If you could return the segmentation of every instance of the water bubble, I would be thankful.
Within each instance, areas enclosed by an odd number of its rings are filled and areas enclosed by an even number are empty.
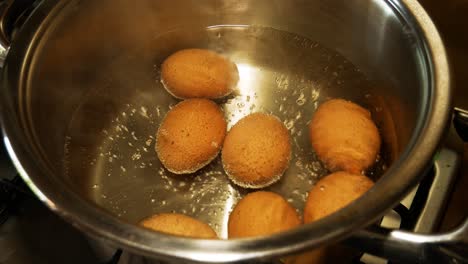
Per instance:
[[[278,88],[283,91],[288,89],[289,87],[289,78],[286,76],[282,75],[280,76],[275,78],[276,83]]]
[[[296,103],[300,106],[304,105],[306,102],[307,101],[303,92],[302,90],[299,96],[296,100]]]
[[[157,116],[160,117],[161,114],[160,107],[161,106],[157,106],[156,109]]]
[[[301,160],[297,160],[295,164],[297,167],[302,168],[303,166],[303,165]]]
[[[296,114],[295,119],[298,120],[302,117],[302,114],[299,110]]]
[[[147,139],[149,140],[146,140],[145,144],[149,147],[151,145],[152,141],[152,139]]]
[[[311,99],[313,102],[317,101],[320,95],[320,90],[318,89],[312,89],[311,94]]]
[[[293,129],[294,124],[294,120],[286,120],[285,119],[284,124],[289,131],[292,127]]]
[[[131,134],[132,138],[136,141],[139,139],[135,136],[135,131],[132,131]]]
[[[138,152],[134,153],[131,157],[131,160],[136,161],[134,160],[139,160],[141,158],[141,154]]]
[[[140,111],[140,115],[146,118],[149,118],[147,111],[147,108],[143,106],[141,106]]]

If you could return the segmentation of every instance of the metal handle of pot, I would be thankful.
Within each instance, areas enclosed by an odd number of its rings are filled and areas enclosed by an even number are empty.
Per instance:
[[[346,242],[352,244],[358,244],[368,252],[372,254],[387,258],[403,263],[468,263],[468,221],[466,218],[464,223],[454,230],[446,233],[428,235],[396,230],[390,230],[378,227],[372,227],[358,232]]]
[[[358,245],[369,253],[394,260],[404,263],[468,263],[468,218],[465,211],[465,219],[462,224],[450,232],[437,234],[422,234],[399,230],[392,230],[375,226],[356,232],[346,243],[352,245]],[[454,155],[442,155],[449,153],[451,150],[442,149],[439,158],[435,160],[435,166],[443,175],[452,176],[456,175],[458,168],[457,164],[459,163]],[[453,124],[459,135],[466,143],[468,139],[468,111],[456,107],[454,111]],[[435,205],[431,204],[432,209],[436,211],[440,209],[442,205]]]

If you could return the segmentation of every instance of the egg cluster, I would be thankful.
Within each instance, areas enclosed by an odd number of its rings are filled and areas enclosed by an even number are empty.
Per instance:
[[[239,80],[239,74],[236,65],[224,56],[209,50],[197,49],[185,49],[172,54],[162,63],[161,80],[166,90],[175,97],[182,100],[171,109],[162,121],[157,132],[155,148],[158,157],[165,168],[176,174],[188,174],[193,173],[207,165],[221,152],[221,159],[225,173],[232,183],[244,188],[253,189],[260,189],[279,181],[289,165],[292,150],[289,131],[278,117],[265,113],[253,113],[242,118],[228,131],[224,114],[221,108],[213,99],[219,99],[231,95]],[[309,127],[310,144],[318,157],[331,173],[318,181],[310,191],[301,217],[293,207],[280,195],[272,192],[259,190],[250,193],[238,202],[229,216],[228,225],[228,238],[264,236],[284,231],[306,223],[316,221],[333,213],[357,199],[373,186],[373,181],[365,176],[365,171],[374,164],[380,150],[381,141],[379,133],[368,110],[352,102],[341,99],[331,99],[321,104],[313,115]],[[158,231],[178,235],[201,238],[217,238],[216,234],[208,225],[185,215],[170,213],[151,216],[140,222],[143,227]]]

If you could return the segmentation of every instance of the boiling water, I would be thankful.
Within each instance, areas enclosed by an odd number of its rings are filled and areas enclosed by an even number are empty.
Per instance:
[[[112,75],[104,87],[91,91],[71,121],[66,149],[67,156],[66,171],[71,180],[80,179],[89,198],[118,217],[133,223],[155,213],[174,212],[190,215],[211,225],[222,238],[227,236],[226,228],[229,213],[240,198],[250,191],[236,186],[229,181],[222,168],[219,157],[198,172],[188,175],[175,175],[167,171],[158,160],[154,148],[156,130],[167,111],[178,102],[167,93],[160,82],[160,64],[171,53],[183,48],[208,48],[229,57],[238,67],[240,78],[235,94],[218,102],[224,110],[229,129],[241,118],[253,112],[266,112],[278,116],[289,130],[292,141],[292,158],[288,169],[279,182],[264,189],[281,194],[301,214],[308,192],[317,180],[328,173],[313,152],[308,137],[308,124],[314,111],[323,100],[336,97],[345,98],[364,104],[366,92],[371,85],[364,75],[342,56],[309,39],[290,33],[267,28],[240,26],[218,26],[201,30],[175,31],[155,36],[154,58],[141,58],[134,54],[123,54],[116,65],[134,65],[141,60],[141,66],[125,69],[126,78],[134,79],[135,83],[130,84],[120,75]],[[88,128],[95,125],[91,120],[104,113],[110,118],[103,128],[91,135]],[[126,90],[126,96],[114,96],[121,90]],[[383,165],[381,161],[377,167],[380,174]]]

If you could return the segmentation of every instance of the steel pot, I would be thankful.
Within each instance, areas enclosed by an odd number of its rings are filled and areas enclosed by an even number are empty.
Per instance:
[[[360,1],[319,0],[315,1],[235,1],[208,0],[204,1],[139,1],[130,4],[126,1],[63,1],[51,0],[40,2],[14,36],[4,65],[2,75],[1,120],[5,143],[11,158],[22,177],[34,192],[46,205],[83,231],[139,254],[162,259],[207,262],[231,262],[266,259],[294,253],[343,239],[354,234],[369,239],[360,229],[374,222],[395,205],[419,181],[439,146],[451,114],[450,72],[444,47],[436,28],[419,4],[414,0]],[[252,239],[212,241],[182,238],[146,231],[98,206],[96,199],[82,188],[90,182],[79,177],[98,173],[87,170],[96,162],[94,153],[86,152],[101,139],[95,133],[114,121],[120,107],[140,85],[149,85],[154,78],[141,68],[139,62],[147,66],[159,61],[169,52],[199,41],[200,31],[233,26],[251,29],[249,25],[271,28],[312,39],[345,57],[376,84],[366,88],[337,89],[330,86],[322,90],[323,96],[344,97],[359,101],[368,91],[383,109],[382,123],[391,165],[368,193],[349,206],[322,220],[281,234]],[[294,65],[287,55],[278,57],[282,50],[264,50],[259,39],[244,45],[249,50],[241,56],[260,56],[264,63]],[[68,133],[79,129],[84,148],[73,154],[67,151]],[[166,99],[161,95],[153,96],[145,90],[138,93],[139,102],[160,104]],[[81,166],[67,165],[67,155],[78,155]],[[159,55],[146,56],[156,47],[164,51]],[[76,109],[84,109],[87,114],[76,117]],[[6,32],[4,39],[9,42],[12,32]],[[273,104],[273,96],[266,96],[265,101]],[[227,47],[237,46],[227,40]],[[200,42],[209,47],[212,42]]]

